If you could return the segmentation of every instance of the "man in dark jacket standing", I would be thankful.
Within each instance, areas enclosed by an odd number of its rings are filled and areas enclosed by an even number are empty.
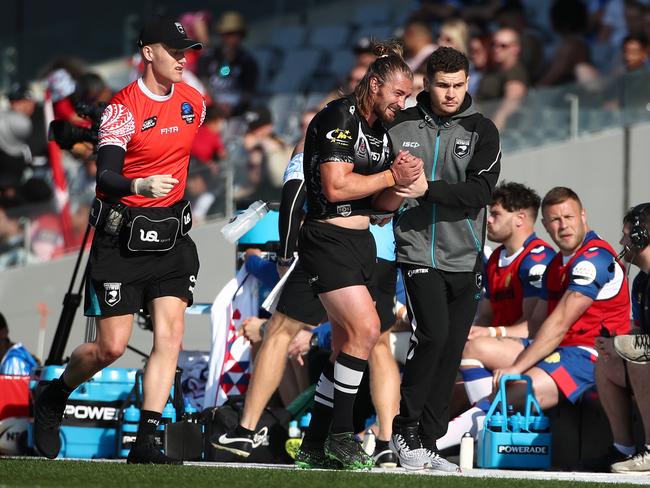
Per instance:
[[[463,349],[481,293],[481,254],[485,237],[486,209],[499,176],[501,155],[498,131],[492,121],[477,112],[467,91],[469,66],[467,57],[457,50],[442,47],[435,51],[428,60],[425,90],[417,96],[417,105],[399,114],[389,132],[395,151],[407,150],[424,161],[427,183],[417,182],[416,199],[410,198],[395,218],[395,233],[398,261],[403,271],[413,332],[401,387],[400,413],[394,419],[391,446],[398,456],[403,467],[414,469],[430,468],[445,471],[457,471],[459,467],[439,456],[435,441],[447,432],[448,405]]]

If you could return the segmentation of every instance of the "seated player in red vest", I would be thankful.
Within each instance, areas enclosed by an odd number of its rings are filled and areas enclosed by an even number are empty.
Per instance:
[[[531,340],[524,339],[518,344],[502,347],[493,368],[493,389],[497,387],[501,377],[506,374],[528,374],[531,378],[535,395],[542,409],[552,408],[565,398],[574,403],[588,390],[594,386],[594,364],[597,358],[595,339],[601,335],[613,336],[627,333],[629,329],[630,302],[624,268],[616,258],[616,253],[609,244],[588,228],[585,211],[578,196],[570,188],[556,187],[548,192],[542,202],[543,225],[560,251],[549,264],[543,280],[542,295],[536,309],[546,308],[547,316]],[[454,439],[466,431],[480,429],[488,404],[486,397],[452,422],[446,436],[438,441],[440,450],[454,444]],[[524,383],[509,384],[508,401],[517,408],[522,406],[526,392]],[[468,418],[473,429],[467,429]]]
[[[488,240],[502,244],[490,255],[485,268],[485,297],[479,305],[479,315],[471,329],[463,354],[461,369],[468,400],[472,405],[492,392],[492,369],[499,366],[504,347],[511,350],[509,356],[514,357],[520,351],[521,339],[529,337],[529,321],[534,322],[533,313],[542,292],[542,278],[548,264],[556,254],[550,245],[536,236],[534,229],[541,200],[535,191],[519,183],[501,183],[494,191],[487,223]],[[543,310],[537,320],[538,325],[545,315]]]

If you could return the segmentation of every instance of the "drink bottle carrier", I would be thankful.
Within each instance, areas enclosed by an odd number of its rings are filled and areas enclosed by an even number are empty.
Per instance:
[[[477,463],[480,468],[545,469],[550,467],[551,461],[551,434],[549,430],[549,419],[543,413],[532,391],[532,381],[528,375],[504,375],[500,380],[499,389],[486,415],[483,428],[478,437],[478,448]],[[508,411],[508,405],[506,395],[506,388],[507,382],[525,381],[527,385],[527,391],[524,412],[519,412]]]

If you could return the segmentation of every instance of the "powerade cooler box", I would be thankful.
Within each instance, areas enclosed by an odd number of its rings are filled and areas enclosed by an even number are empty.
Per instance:
[[[549,420],[543,413],[532,391],[532,385],[530,377],[526,375],[504,375],[500,380],[499,390],[485,418],[484,427],[478,438],[478,446],[477,463],[480,468],[545,469],[551,466],[551,434],[548,430],[550,425]],[[524,412],[509,412],[506,397],[506,383],[510,381],[523,381],[527,381],[527,395]],[[533,406],[536,414],[532,413]]]
[[[73,391],[66,406],[60,434],[62,443],[59,457],[72,458],[117,458],[117,444],[116,435],[120,408],[134,386],[137,369],[113,368],[105,368]],[[51,381],[61,376],[65,366],[46,366],[41,370],[40,381]],[[39,381],[34,377],[29,385],[33,391]],[[30,427],[29,446],[33,447],[32,431]]]

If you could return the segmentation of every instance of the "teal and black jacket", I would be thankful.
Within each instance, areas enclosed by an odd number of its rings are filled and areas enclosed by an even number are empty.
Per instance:
[[[427,194],[417,199],[408,199],[395,219],[395,234],[398,262],[431,267],[450,272],[477,271],[481,266],[480,254],[485,240],[486,206],[490,204],[493,191],[500,173],[501,150],[498,131],[493,122],[476,111],[470,96],[466,96],[458,112],[450,117],[437,117],[431,110],[429,94],[424,90],[417,97],[417,105],[399,113],[389,130],[389,134],[394,152],[406,150],[423,160],[425,172],[429,181]]]

